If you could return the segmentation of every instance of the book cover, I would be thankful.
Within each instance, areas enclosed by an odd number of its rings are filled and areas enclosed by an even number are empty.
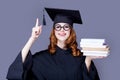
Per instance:
[[[106,57],[110,54],[108,53],[96,53],[84,52],[83,55],[86,56],[102,56]]]
[[[84,44],[80,44],[80,47],[85,47],[98,48],[107,48],[109,46],[107,45],[94,45]]]
[[[82,50],[85,51],[108,51],[110,49],[108,48],[96,48],[86,47],[82,47]]]
[[[105,39],[98,39],[86,38],[82,38],[80,42],[87,43],[85,42],[90,43],[105,43]]]
[[[81,50],[81,52],[85,52],[94,53],[109,53],[109,51],[91,51],[85,50]]]

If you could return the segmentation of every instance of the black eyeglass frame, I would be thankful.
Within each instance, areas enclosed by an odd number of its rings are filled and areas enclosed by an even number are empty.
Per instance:
[[[60,24],[56,24],[55,23],[54,28],[56,31],[60,31],[62,28],[66,31],[68,31],[73,27],[71,25],[67,24],[66,24],[62,26]],[[57,29],[57,27],[58,27],[58,28]]]

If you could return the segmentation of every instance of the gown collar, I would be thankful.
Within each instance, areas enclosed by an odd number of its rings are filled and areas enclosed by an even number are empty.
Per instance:
[[[63,49],[58,46],[56,47],[56,51],[59,55],[59,53],[62,54],[60,53],[67,54],[71,54],[72,52],[71,48]]]

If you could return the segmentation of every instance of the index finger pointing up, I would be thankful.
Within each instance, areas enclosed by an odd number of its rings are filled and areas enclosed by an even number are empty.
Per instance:
[[[36,27],[40,26],[39,25],[39,21],[37,17],[36,22],[35,28]]]

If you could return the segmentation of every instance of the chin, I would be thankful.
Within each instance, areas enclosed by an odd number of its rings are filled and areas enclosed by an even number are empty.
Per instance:
[[[66,41],[66,38],[61,38],[57,40],[63,42]]]
[[[59,41],[63,42],[67,40],[65,39],[59,39],[58,41]]]

